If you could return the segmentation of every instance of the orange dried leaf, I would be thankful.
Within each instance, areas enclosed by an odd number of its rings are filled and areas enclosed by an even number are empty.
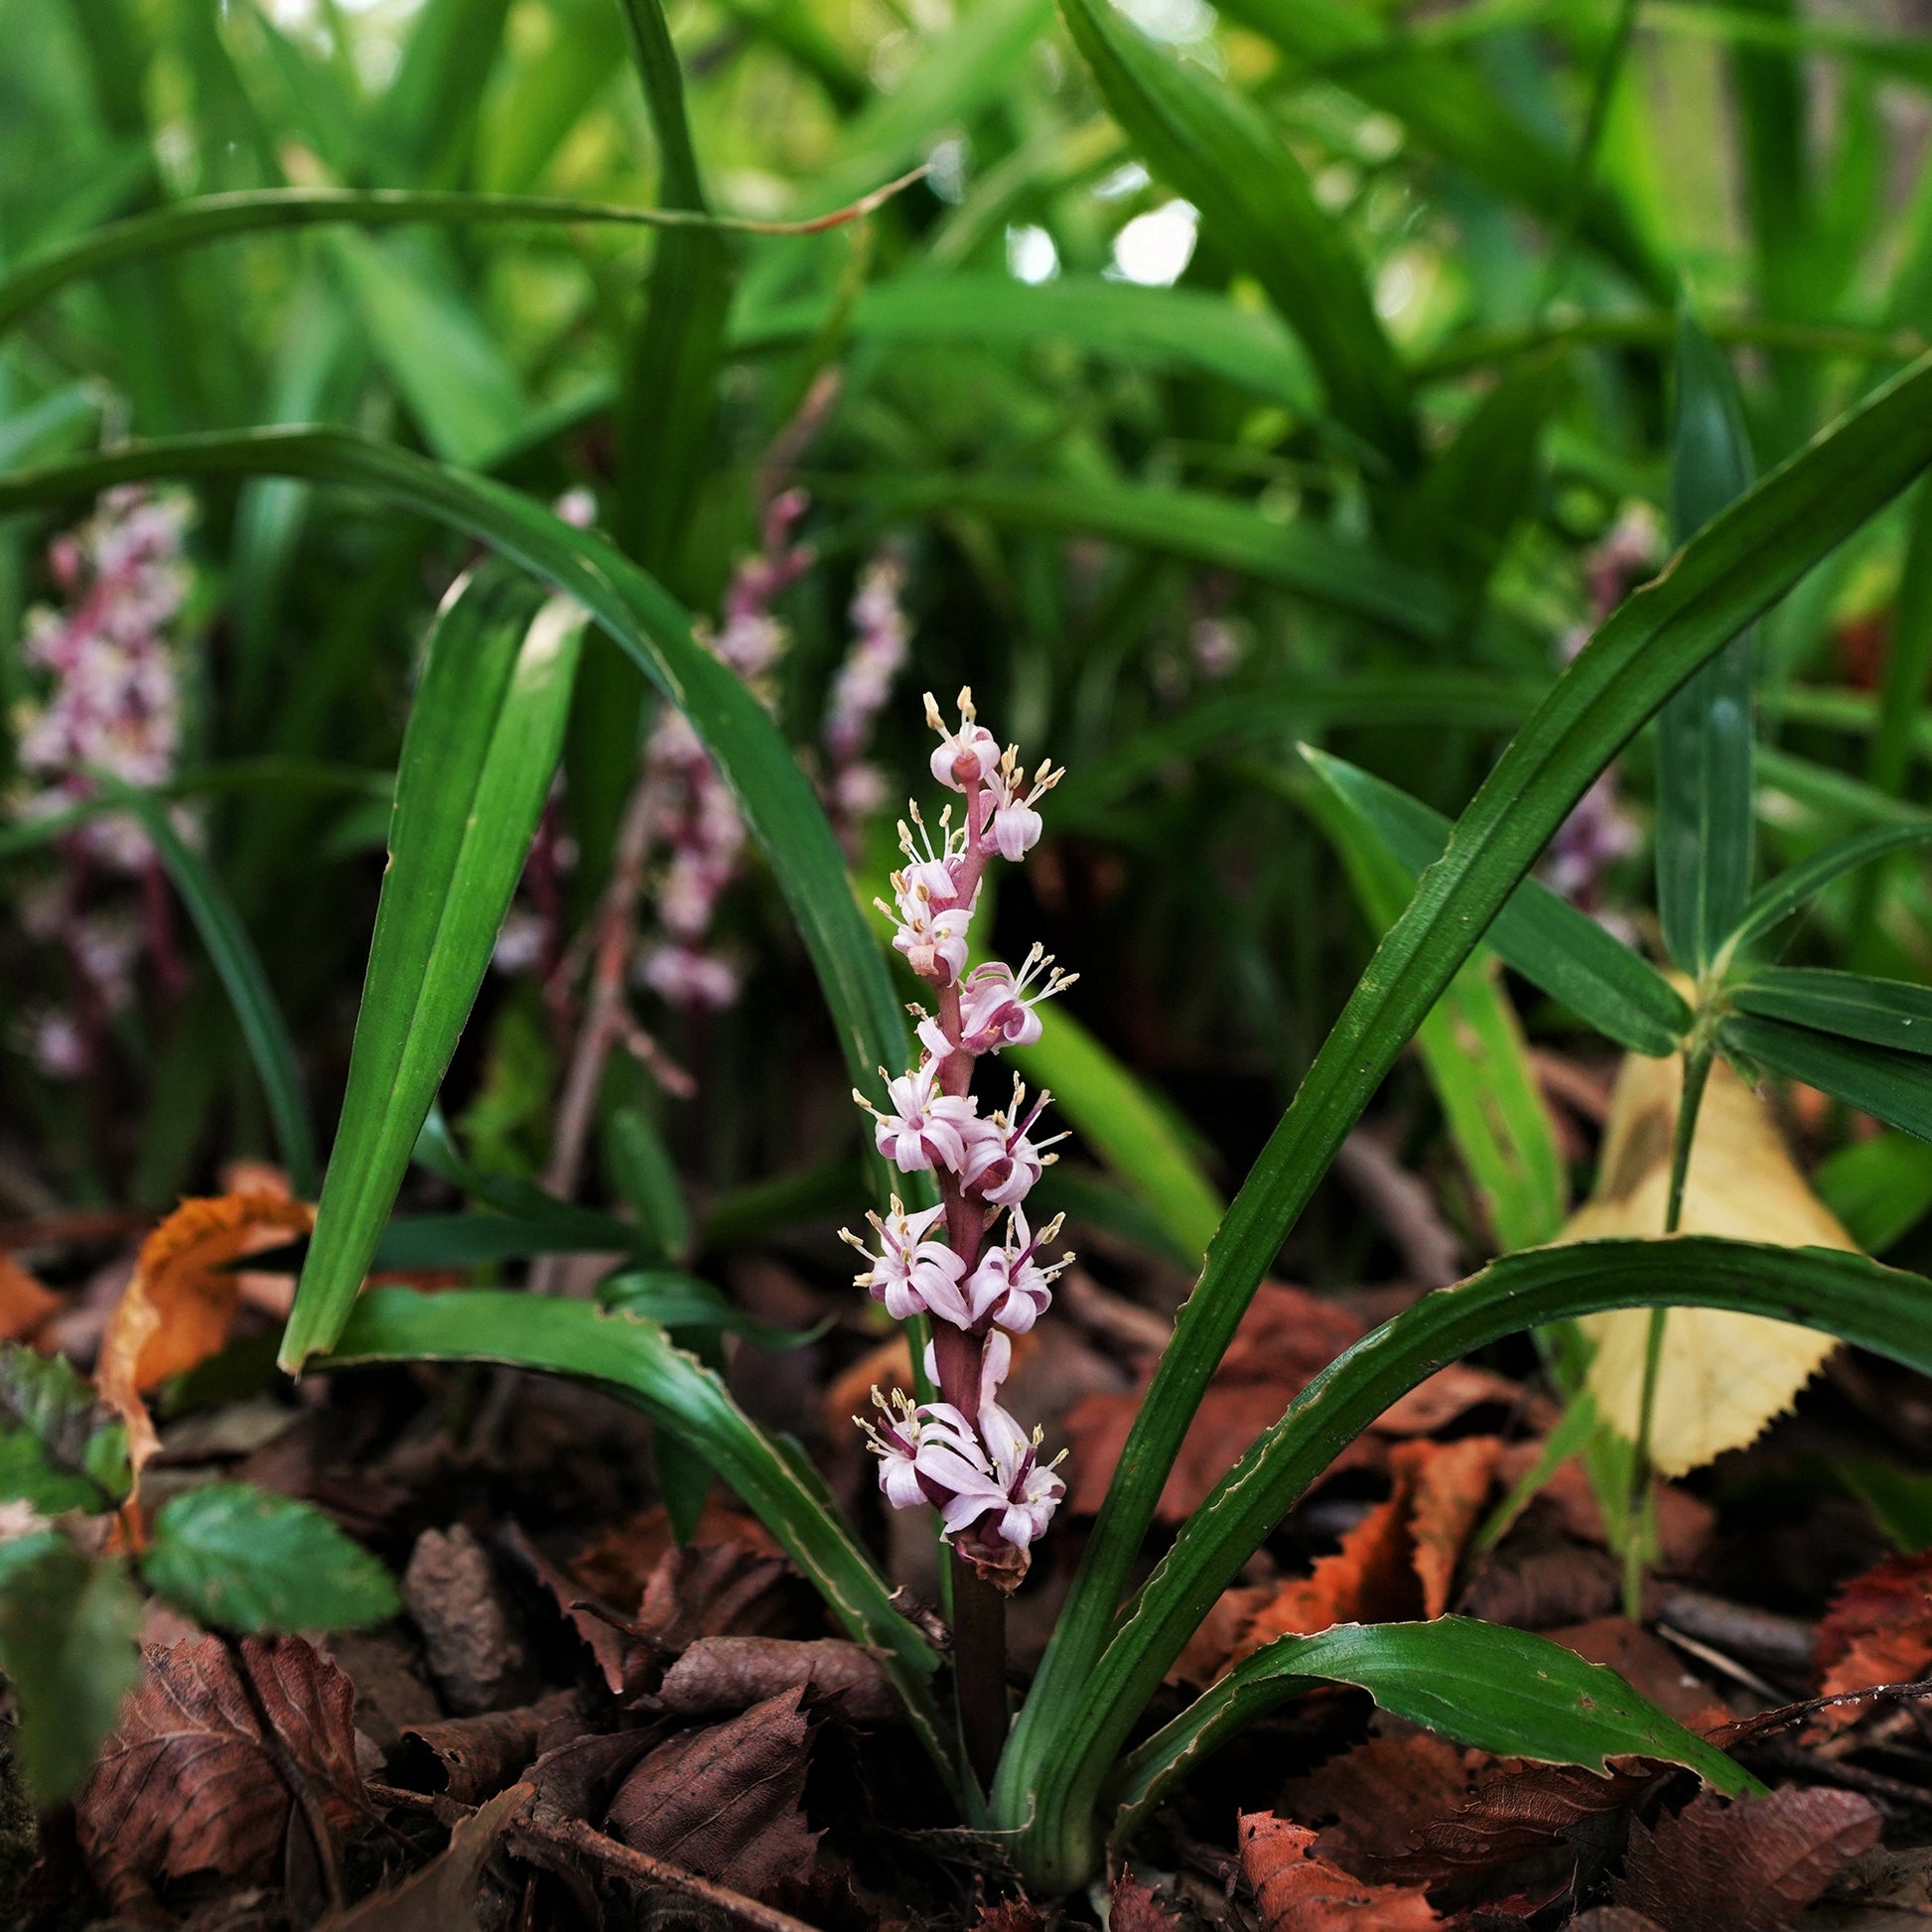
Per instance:
[[[186,1200],[143,1241],[133,1275],[106,1327],[94,1376],[101,1395],[127,1419],[131,1458],[137,1471],[157,1445],[141,1396],[169,1377],[191,1369],[224,1347],[240,1301],[241,1279],[225,1265],[313,1229],[314,1207],[263,1191]]]
[[[1932,1551],[1887,1559],[1845,1585],[1816,1633],[1815,1654],[1821,1673],[1820,1694],[1831,1696],[1919,1679],[1932,1663]],[[1865,1707],[1851,1705],[1822,1710],[1816,1721],[1825,1731],[1846,1728],[1864,1714]]]
[[[1240,1815],[1238,1833],[1243,1869],[1256,1895],[1264,1932],[1427,1932],[1442,1922],[1420,1887],[1370,1884],[1312,1855],[1315,1833],[1267,1813]]]
[[[1425,1616],[1441,1617],[1449,1607],[1455,1575],[1465,1547],[1478,1522],[1504,1445],[1496,1437],[1473,1437],[1443,1446],[1423,1442],[1400,1445],[1391,1456],[1399,1471],[1408,1457],[1416,1460],[1411,1517],[1415,1569],[1422,1587]]]
[[[17,1340],[27,1338],[62,1305],[59,1297],[45,1287],[33,1274],[6,1254],[0,1251],[0,1340]]]

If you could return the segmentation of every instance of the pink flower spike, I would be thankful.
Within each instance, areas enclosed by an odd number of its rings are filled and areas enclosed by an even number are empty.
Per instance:
[[[937,1092],[938,1062],[928,1057],[913,1071],[893,1080],[881,1069],[895,1113],[881,1112],[855,1088],[854,1097],[876,1120],[876,1144],[881,1155],[908,1173],[941,1166],[957,1172],[966,1162],[966,1133],[977,1124],[977,1104],[970,1096],[952,1097]]]
[[[1017,863],[1038,841],[1044,825],[1036,808],[1037,801],[1058,782],[1064,772],[1042,759],[1030,783],[1018,767],[1018,748],[1008,748],[988,784],[982,804],[986,829],[1004,859]]]
[[[1030,1435],[999,1405],[983,1407],[973,1454],[950,1449],[943,1458],[933,1457],[933,1475],[955,1494],[941,1508],[946,1535],[955,1536],[991,1512],[998,1512],[992,1531],[1015,1548],[1025,1550],[1042,1534],[1064,1492],[1063,1481],[1036,1461],[1041,1433]]]
[[[1044,1152],[1064,1135],[1037,1143],[1029,1138],[1030,1131],[1051,1096],[1042,1090],[1024,1121],[1019,1118],[1026,1090],[1016,1078],[1010,1111],[996,1112],[989,1120],[975,1121],[967,1135],[966,1158],[959,1172],[964,1191],[992,1205],[1012,1207],[1025,1198],[1046,1166],[1057,1157]]]
[[[978,725],[969,687],[961,690],[958,701],[961,721],[958,731],[947,730],[931,692],[925,693],[926,721],[940,736],[940,743],[930,756],[929,766],[936,781],[958,792],[987,783],[999,765],[1002,751],[990,732]]]

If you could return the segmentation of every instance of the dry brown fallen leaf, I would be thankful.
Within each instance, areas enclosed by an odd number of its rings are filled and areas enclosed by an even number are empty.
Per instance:
[[[244,1687],[233,1650],[213,1637],[148,1653],[145,1672],[75,1802],[76,1833],[91,1878],[115,1911],[153,1910],[155,1884],[207,1870],[234,1883],[256,1881],[274,1872],[291,1817],[291,1776],[333,1831],[345,1830],[368,1815],[354,1750],[351,1687],[343,1675],[301,1638],[243,1639],[238,1650],[248,1681]]]
[[[1932,1664],[1932,1551],[1888,1559],[1843,1586],[1817,1630],[1815,1656],[1820,1673],[1820,1693],[1827,1696],[1919,1679]],[[1845,1728],[1865,1714],[1862,1706],[1829,1707],[1818,1714],[1816,1722],[1825,1732]]]
[[[1754,1440],[1772,1419],[1784,1412],[1837,1344],[1812,1329],[1722,1310],[1676,1309],[1669,1312],[1654,1405],[1650,1458],[1665,1476],[1681,1475]],[[1765,1106],[1745,1083],[1720,1059],[1706,1088],[1686,1179],[1680,1230],[1773,1244],[1856,1250],[1856,1243],[1815,1194],[1792,1161]],[[1672,1137],[1682,1085],[1682,1060],[1627,1056],[1618,1077],[1595,1191],[1562,1231],[1561,1241],[1662,1236],[1665,1223]],[[1601,1414],[1629,1439],[1638,1433],[1650,1317],[1646,1310],[1624,1310],[1584,1317],[1581,1325],[1598,1346],[1587,1376]]]
[[[488,1553],[466,1524],[456,1523],[447,1531],[427,1530],[418,1538],[402,1579],[402,1596],[425,1641],[426,1662],[450,1709],[464,1717],[526,1700],[535,1687],[526,1650]]]
[[[404,1881],[373,1893],[345,1911],[329,1915],[317,1925],[314,1932],[483,1932],[479,1896],[486,1867],[511,1824],[532,1800],[533,1787],[517,1783],[455,1824],[447,1848]]]
[[[1277,1808],[1304,1825],[1319,1828],[1313,1852],[1362,1878],[1376,1880],[1392,1876],[1391,1863],[1415,1853],[1422,1829],[1460,1810],[1470,1793],[1469,1754],[1429,1731],[1381,1732],[1304,1776],[1291,1780],[1281,1792]]]
[[[31,1337],[44,1321],[63,1306],[62,1299],[46,1288],[33,1274],[4,1251],[0,1251],[0,1340],[21,1340]]]
[[[1445,1613],[1462,1551],[1480,1516],[1502,1446],[1496,1438],[1472,1436],[1446,1446],[1423,1439],[1394,1445],[1389,1456],[1394,1492],[1343,1537],[1339,1551],[1316,1562],[1310,1577],[1285,1583],[1250,1617],[1227,1662],[1238,1661],[1278,1635],[1311,1634],[1344,1621],[1378,1622]]]
[[[1037,1908],[1025,1898],[982,1904],[969,1932],[1044,1932],[1046,1919]]]
[[[860,1644],[838,1639],[799,1640],[755,1636],[720,1635],[701,1638],[687,1647],[663,1678],[658,1694],[665,1710],[682,1717],[738,1712],[793,1689],[805,1691],[816,1706],[828,1706],[852,1723],[873,1725],[897,1721],[903,1713],[877,1657]]]
[[[567,1563],[568,1572],[590,1592],[615,1607],[626,1610],[636,1607],[659,1565],[680,1551],[666,1511],[660,1505],[603,1531]],[[713,1497],[707,1499],[689,1546],[692,1551],[728,1549],[756,1556],[780,1558],[782,1553],[774,1539],[755,1518],[726,1506]]]
[[[586,1730],[573,1692],[561,1692],[519,1709],[406,1726],[390,1756],[389,1780],[402,1787],[441,1794],[458,1804],[479,1805],[506,1787],[540,1755],[573,1740]]]
[[[632,1847],[758,1898],[786,1880],[804,1881],[813,1865],[819,1834],[808,1827],[801,1808],[808,1765],[809,1729],[800,1690],[794,1689],[759,1704],[727,1723],[677,1736],[654,1748],[629,1774],[611,1805],[607,1829]]]
[[[1183,1921],[1156,1889],[1137,1880],[1130,1869],[1123,1869],[1113,1883],[1108,1921],[1109,1932],[1180,1932]]]
[[[1296,1288],[1265,1282],[1248,1309],[1192,1422],[1157,1507],[1161,1522],[1174,1523],[1190,1515],[1261,1431],[1277,1421],[1293,1396],[1365,1331],[1359,1318],[1339,1307]],[[1069,1411],[1064,1425],[1073,1446],[1071,1509],[1087,1515],[1099,1510],[1152,1373],[1151,1364],[1136,1391],[1089,1396]]]
[[[1728,1803],[1703,1791],[1683,1811],[1651,1828],[1633,1824],[1622,1873],[1613,1886],[1616,1902],[1643,1912],[1667,1932],[1779,1932],[1821,1895],[1840,1870],[1877,1844],[1882,1820],[1871,1800],[1854,1792],[1817,1787],[1785,1789]]]
[[[1237,1835],[1243,1870],[1256,1895],[1263,1932],[1426,1932],[1442,1923],[1421,1887],[1373,1885],[1312,1855],[1316,1834],[1267,1813],[1240,1815]]]
[[[102,1396],[126,1419],[130,1455],[136,1473],[159,1446],[142,1396],[171,1376],[190,1370],[224,1347],[240,1301],[241,1279],[225,1265],[311,1231],[315,1209],[269,1191],[185,1200],[145,1238],[128,1285],[108,1321],[97,1360],[95,1379]]]
[[[1679,1723],[1703,1734],[1729,1722],[1732,1715],[1709,1685],[1688,1669],[1680,1653],[1648,1630],[1620,1615],[1608,1614],[1574,1625],[1546,1630],[1545,1636],[1588,1661],[1612,1668],[1629,1685]]]

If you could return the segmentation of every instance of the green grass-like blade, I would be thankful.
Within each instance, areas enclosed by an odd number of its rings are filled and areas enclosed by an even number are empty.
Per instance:
[[[268,982],[255,946],[211,865],[176,833],[165,804],[155,793],[136,790],[103,775],[96,779],[103,795],[139,818],[183,900],[228,998],[260,1081],[279,1148],[294,1191],[303,1198],[313,1193],[317,1177],[317,1158],[309,1117],[306,1087],[293,1037]]]
[[[1932,1056],[1932,988],[1828,969],[1775,967],[1759,970],[1731,993],[1732,1003],[1744,1012],[1911,1054]]]
[[[1932,839],[1932,820],[1913,823],[1884,825],[1855,833],[1829,845],[1771,881],[1748,901],[1725,947],[1731,953],[1766,933],[1840,876],[1906,846]]]
[[[1932,1141],[1932,1062],[1916,1052],[1904,1052],[1755,1014],[1734,1014],[1720,1024],[1719,1040],[1728,1053],[1748,1064],[1760,1065],[1813,1086],[1920,1140]]]
[[[1374,958],[1225,1218],[1142,1409],[998,1779],[995,1816],[1017,1825],[1032,1814],[1040,1859],[1058,1861],[1062,1833],[1084,1831],[1070,1773],[1073,1726],[1167,1474],[1210,1378],[1263,1276],[1348,1132],[1415,1030],[1595,774],[1689,676],[1932,461],[1932,361],[1923,359],[1758,485],[1685,547],[1659,581],[1631,596],[1565,672],[1500,759]]]
[[[1658,723],[1658,812],[1655,842],[1659,913],[1670,955],[1682,970],[1696,975],[1711,963],[1743,913],[1750,887],[1754,822],[1752,775],[1754,649],[1747,631],[1708,661],[1660,711]],[[1740,401],[1728,363],[1685,313],[1678,342],[1671,481],[1672,517],[1677,540],[1684,541],[1747,488],[1754,471]]]
[[[1059,1713],[1060,1747],[1028,1848],[1028,1863],[1038,1872],[1078,1863],[1094,1855],[1092,1808],[1115,1753],[1198,1621],[1249,1556],[1340,1450],[1396,1399],[1441,1367],[1517,1330],[1607,1309],[1670,1306],[1711,1307],[1803,1322],[1921,1370],[1932,1368],[1932,1320],[1925,1314],[1932,1282],[1839,1251],[1776,1248],[1698,1237],[1592,1242],[1505,1257],[1461,1284],[1432,1294],[1340,1356],[1297,1397],[1280,1421],[1260,1437],[1187,1524],[1138,1596],[1075,1708]]]
[[[739,1409],[715,1374],[675,1347],[656,1322],[575,1302],[495,1290],[425,1295],[403,1290],[375,1290],[362,1297],[325,1366],[338,1369],[375,1361],[489,1361],[599,1384],[649,1414],[659,1425],[701,1449],[822,1594],[852,1639],[877,1648],[924,1741],[948,1776],[952,1775],[951,1745],[927,1685],[938,1661],[914,1625],[895,1609],[889,1590],[839,1514],[794,1471],[780,1448]]]
[[[280,1359],[289,1372],[334,1340],[367,1271],[417,1139],[472,1009],[527,853],[559,754],[585,624],[581,610],[563,598],[541,605],[534,586],[507,565],[492,562],[460,582],[442,608],[412,711],[398,771],[390,848],[338,1132]]]
[[[1609,1757],[1630,1755],[1686,1765],[1717,1789],[1734,1797],[1761,1788],[1740,1766],[1645,1700],[1612,1670],[1530,1632],[1448,1615],[1433,1621],[1374,1625],[1342,1624],[1316,1635],[1279,1638],[1247,1658],[1126,1759],[1111,1799],[1119,1805],[1111,1837],[1121,1847],[1165,1792],[1245,1725],[1316,1687],[1340,1684],[1368,1691],[1383,1711],[1497,1755],[1582,1765],[1605,1775]]]
[[[1536,880],[1519,884],[1488,929],[1487,943],[1516,971],[1629,1050],[1660,1056],[1674,1051],[1693,1024],[1689,1009],[1663,976],[1587,914]],[[1352,818],[1375,837],[1415,881],[1444,854],[1453,831],[1450,821],[1393,785],[1326,753],[1304,746],[1303,757]]]
[[[1104,0],[1062,0],[1063,17],[1113,115],[1153,171],[1200,209],[1206,227],[1237,265],[1255,275],[1302,342],[1323,384],[1332,413],[1374,447],[1397,474],[1415,467],[1420,450],[1405,374],[1373,305],[1362,265],[1339,227],[1321,209],[1300,163],[1250,101],[1196,67],[1170,57]]]

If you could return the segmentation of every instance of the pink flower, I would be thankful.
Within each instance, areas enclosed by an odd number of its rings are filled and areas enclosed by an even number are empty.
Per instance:
[[[1022,1551],[1042,1534],[1064,1492],[1064,1482],[1037,1461],[1040,1431],[1031,1436],[998,1404],[983,1405],[975,1428],[968,1423],[963,1431],[950,1426],[920,1446],[918,1472],[926,1481],[950,1492],[950,1499],[940,1504],[945,1533],[950,1539],[992,1513],[991,1533]]]
[[[961,992],[961,1048],[978,1056],[1011,1045],[1029,1046],[1041,1036],[1042,1027],[1034,1007],[1076,982],[1077,976],[1060,973],[1036,943],[1030,951],[1019,976],[1001,962],[988,962],[972,970]],[[1033,981],[1043,971],[1047,976],[1035,991],[1028,992]]]
[[[975,1318],[989,1318],[1001,1329],[1021,1334],[1031,1329],[1051,1301],[1051,1282],[1070,1264],[1071,1256],[1043,1267],[1035,1259],[1040,1247],[1056,1237],[1062,1221],[1057,1216],[1035,1235],[1031,1232],[1023,1208],[1013,1207],[1006,1244],[985,1253],[965,1286],[966,1299],[975,1311]]]
[[[912,1072],[886,1081],[894,1113],[881,1112],[855,1089],[855,1099],[875,1117],[877,1150],[906,1173],[941,1167],[958,1171],[966,1160],[966,1133],[978,1125],[976,1102],[970,1097],[947,1096],[937,1092],[938,1062],[926,1056]]]
[[[1011,1207],[1022,1201],[1054,1157],[1043,1152],[1063,1135],[1036,1144],[1028,1135],[1051,1096],[1042,1090],[1023,1122],[1019,1117],[1026,1090],[1016,1079],[1010,1112],[997,1112],[988,1120],[975,1119],[967,1131],[965,1159],[957,1169],[965,1191],[991,1204]]]
[[[1064,773],[1042,760],[1030,784],[1017,767],[1017,750],[1010,750],[1001,759],[981,802],[986,829],[1003,858],[1014,864],[1038,842],[1044,825],[1040,814],[1035,808],[1038,800],[1057,783]]]
[[[940,1205],[909,1215],[896,1195],[887,1218],[874,1213],[867,1216],[882,1246],[876,1255],[846,1229],[840,1235],[872,1264],[854,1283],[866,1287],[875,1299],[883,1302],[894,1318],[902,1320],[921,1312],[944,1312],[959,1304],[957,1284],[965,1272],[964,1260],[942,1241],[924,1238],[945,1211]]]
[[[890,1399],[875,1388],[873,1398],[878,1414],[877,1420],[855,1417],[881,1460],[880,1487],[894,1507],[902,1509],[926,1503],[942,1504],[951,1500],[952,1492],[934,1473],[934,1466],[949,1469],[958,1461],[970,1466],[977,1448],[971,1425],[957,1409],[945,1404],[915,1405],[899,1390],[893,1391]]]
[[[636,969],[637,977],[670,1005],[688,1011],[722,1010],[734,1004],[741,988],[738,970],[727,960],[684,943],[668,942],[652,947],[641,956]]]
[[[1001,751],[992,734],[977,724],[969,688],[962,688],[957,701],[962,720],[956,732],[947,730],[931,693],[925,693],[926,719],[929,726],[940,734],[940,742],[930,756],[929,765],[935,780],[958,792],[986,782],[999,766]]]
[[[917,912],[897,925],[893,938],[894,948],[901,952],[914,974],[941,986],[953,984],[965,967],[969,946],[970,910],[961,906],[934,913]]]

